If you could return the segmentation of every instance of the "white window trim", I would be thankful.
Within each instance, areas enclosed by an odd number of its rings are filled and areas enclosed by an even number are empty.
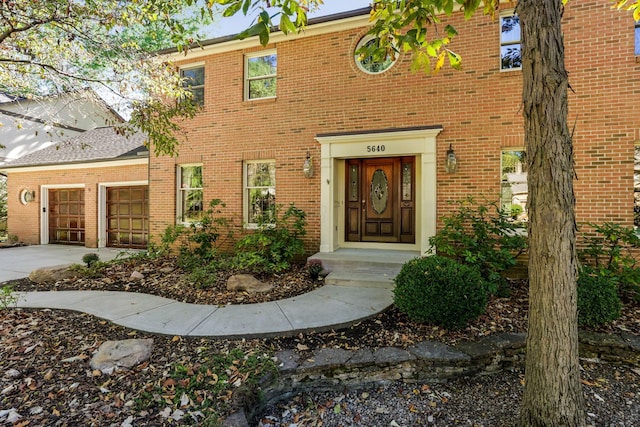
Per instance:
[[[189,167],[198,166],[203,168],[203,163],[185,163],[176,165],[176,171],[175,169],[176,179],[176,224],[189,225],[193,223],[180,220],[183,216],[182,207],[182,201],[181,197],[184,192],[182,189],[182,176],[181,169],[185,167]],[[198,190],[196,189],[204,190],[202,186],[201,188],[189,188],[189,190]],[[203,184],[204,187],[204,181]],[[204,199],[203,202],[204,205]]]
[[[197,89],[202,88],[203,92],[203,96],[202,105],[204,105],[204,98],[206,90],[205,87],[206,81],[205,62],[200,62],[198,63],[193,63],[179,68],[179,73],[181,78],[184,78],[183,73],[185,71],[201,68],[203,69],[204,80],[202,85],[189,86],[189,90]]]
[[[502,47],[511,45],[520,44],[521,56],[522,54],[522,33],[521,31],[519,42],[502,43],[502,30],[500,25],[499,32],[499,68],[501,72],[521,71],[523,66],[511,68],[502,68]],[[498,21],[501,26],[501,19],[504,17],[516,16],[515,9],[508,9],[510,10],[501,11],[500,16]],[[522,26],[521,29],[522,32]]]
[[[277,58],[277,49],[269,49],[250,53],[244,55],[244,101],[252,101],[266,99],[273,99],[277,97],[277,95],[267,97],[257,98],[250,98],[249,82],[251,81],[268,79],[269,78],[277,78],[277,65],[276,68],[276,73],[274,74],[262,75],[258,77],[249,78],[249,59],[273,55],[275,54]],[[277,92],[277,82],[276,84],[276,94]]]
[[[258,229],[258,224],[249,222],[249,206],[248,189],[249,191],[248,182],[248,175],[247,166],[248,164],[263,163],[273,163],[275,169],[276,163],[275,159],[259,159],[255,160],[245,160],[243,163],[243,223],[245,229]],[[272,187],[277,190],[277,178],[276,181],[276,185]],[[251,187],[254,188],[259,188],[257,187]],[[276,198],[277,201],[277,195]]]

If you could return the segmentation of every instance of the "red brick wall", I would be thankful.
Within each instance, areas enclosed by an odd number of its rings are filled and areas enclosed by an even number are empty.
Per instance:
[[[205,61],[205,110],[189,123],[189,142],[181,147],[178,158],[152,156],[150,170],[152,235],[157,236],[166,226],[175,222],[175,164],[202,162],[205,182],[205,199],[221,198],[238,221],[242,223],[242,160],[275,158],[277,171],[277,203],[286,204],[293,202],[307,213],[309,222],[308,250],[317,250],[319,240],[320,200],[319,146],[314,139],[317,134],[361,131],[418,126],[442,125],[444,129],[437,139],[438,158],[437,213],[439,218],[448,211],[447,201],[458,200],[469,194],[497,199],[500,188],[500,154],[503,147],[523,147],[521,104],[522,82],[520,71],[500,72],[499,67],[499,23],[478,15],[467,22],[457,15],[440,26],[451,21],[460,33],[450,48],[462,55],[464,70],[456,71],[446,68],[437,75],[409,72],[410,58],[406,55],[390,70],[383,74],[372,76],[359,71],[353,61],[354,48],[367,29],[350,30],[300,39],[291,39],[269,46],[278,50],[278,83],[276,100],[243,101],[243,54],[249,52],[239,50],[196,59],[192,62]],[[633,222],[633,146],[640,138],[640,65],[634,56],[634,24],[630,14],[613,10],[608,2],[600,1],[569,2],[564,17],[567,66],[573,91],[570,95],[570,127],[575,128],[577,214],[579,221],[614,221],[627,225]],[[446,174],[442,165],[448,145],[452,143],[460,165],[456,174]],[[315,177],[304,179],[301,169],[307,150],[314,157]]]
[[[146,181],[148,177],[148,170],[147,165],[130,165],[125,166],[79,169],[49,170],[22,172],[17,170],[8,172],[8,234],[17,236],[21,242],[32,244],[40,244],[40,214],[42,210],[40,191],[41,186],[49,186],[73,184],[84,184],[85,204],[85,243],[87,247],[98,247],[98,184],[109,182],[138,181]],[[24,206],[19,199],[22,189],[35,190],[36,200]]]

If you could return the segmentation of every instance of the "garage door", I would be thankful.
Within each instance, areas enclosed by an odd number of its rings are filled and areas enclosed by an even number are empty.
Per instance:
[[[48,194],[48,201],[49,243],[76,244],[84,244],[85,240],[85,219],[84,188],[74,188],[72,189],[49,189]]]
[[[148,219],[148,186],[131,186],[129,187],[113,187],[107,188],[107,246],[114,247],[141,248],[146,248],[148,241],[149,220]]]

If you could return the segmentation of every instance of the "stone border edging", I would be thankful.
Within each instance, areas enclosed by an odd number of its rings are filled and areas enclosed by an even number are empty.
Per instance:
[[[373,350],[366,348],[353,351],[336,348],[325,348],[315,351],[312,357],[302,360],[295,350],[282,350],[275,355],[279,362],[277,378],[268,377],[263,380],[262,391],[263,395],[258,406],[244,408],[224,420],[223,426],[234,427],[250,426],[246,419],[252,419],[268,405],[288,398],[296,394],[313,390],[321,391],[339,388],[358,388],[400,380],[408,382],[438,383],[465,376],[481,375],[500,371],[524,362],[526,333],[503,333],[488,336],[473,342],[466,342],[453,346],[431,341],[417,343],[405,349],[394,347],[385,347]],[[640,337],[628,333],[608,334],[580,331],[580,356],[591,360],[640,366]]]

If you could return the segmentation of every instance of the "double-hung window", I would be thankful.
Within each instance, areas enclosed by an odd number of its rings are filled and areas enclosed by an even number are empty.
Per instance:
[[[203,190],[202,165],[191,164],[189,165],[179,165],[177,169],[177,186],[178,190],[177,199],[177,218],[179,223],[195,223],[201,220],[203,211]]]
[[[244,188],[245,221],[248,227],[255,227],[261,224],[272,223],[274,219],[276,204],[276,192],[275,161],[269,160],[261,160],[257,161],[249,161],[244,164]]]
[[[245,56],[245,100],[252,100],[276,97],[277,67],[277,54],[275,50],[269,50],[250,54]]]
[[[193,67],[185,68],[180,70],[180,76],[182,77],[183,87],[190,91],[192,94],[192,102],[196,105],[204,105],[204,81],[205,77],[204,66],[199,66],[197,67]]]
[[[502,151],[501,160],[501,203],[502,207],[514,220],[527,221],[527,205],[528,191],[526,161],[526,156],[524,150],[512,149]]]
[[[519,17],[512,13],[500,16],[500,26],[501,30],[500,35],[500,48],[501,70],[519,69],[522,67],[521,44],[521,31]]]

